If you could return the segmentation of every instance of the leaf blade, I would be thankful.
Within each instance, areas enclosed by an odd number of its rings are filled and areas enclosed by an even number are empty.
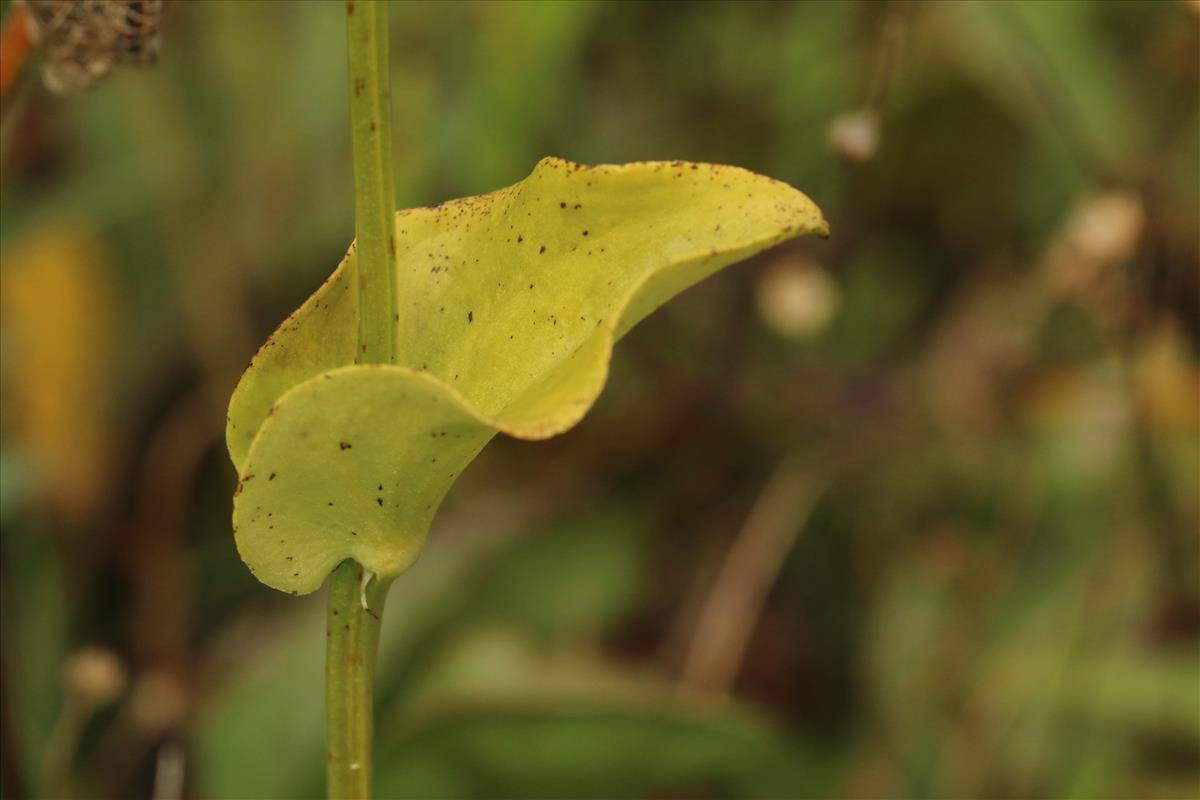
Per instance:
[[[665,301],[718,269],[794,236],[829,231],[817,207],[795,188],[734,167],[668,161],[591,167],[545,158],[525,181],[490,194],[396,214],[397,279],[400,307],[396,365],[354,365],[355,255],[353,247],[330,279],[269,339],[246,372],[231,402],[227,439],[241,478],[233,512],[239,552],[261,581],[291,593],[313,592],[341,559],[353,558],[385,578],[398,574],[415,559],[432,516],[452,481],[496,431],[527,439],[548,438],[576,425],[603,389],[615,340]]]

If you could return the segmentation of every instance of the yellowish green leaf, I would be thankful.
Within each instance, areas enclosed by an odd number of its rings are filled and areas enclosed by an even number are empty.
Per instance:
[[[328,281],[272,335],[248,368],[231,401],[227,439],[240,479],[233,511],[239,553],[262,582],[294,594],[314,591],[338,562],[352,557],[381,577],[397,576],[416,558],[433,515],[453,480],[497,431],[530,440],[550,437],[571,428],[595,401],[605,381],[613,343],[661,303],[719,269],[797,235],[828,232],[819,210],[804,195],[783,183],[733,167],[670,161],[591,167],[545,158],[523,182],[490,194],[397,213],[395,233],[399,311],[395,322],[396,364],[355,364],[357,296],[354,247]]]

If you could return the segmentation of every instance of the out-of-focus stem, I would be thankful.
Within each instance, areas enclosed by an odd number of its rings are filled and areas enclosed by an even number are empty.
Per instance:
[[[689,687],[727,693],[739,670],[751,635],[761,613],[768,592],[823,489],[822,482],[811,477],[806,466],[793,455],[781,464],[759,497],[733,544],[700,611],[683,669],[682,682]]]

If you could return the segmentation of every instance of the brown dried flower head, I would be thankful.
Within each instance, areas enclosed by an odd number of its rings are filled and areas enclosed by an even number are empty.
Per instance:
[[[148,66],[155,63],[159,44],[159,32],[163,6],[162,0],[19,0],[26,9],[31,38],[44,45],[42,73],[45,86],[56,93],[67,94],[90,88],[109,74],[115,66]]]

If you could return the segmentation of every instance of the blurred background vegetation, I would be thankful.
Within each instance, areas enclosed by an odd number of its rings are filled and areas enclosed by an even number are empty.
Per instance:
[[[497,439],[452,490],[419,563],[392,588],[379,667],[378,784],[380,797],[921,798],[1194,798],[1200,795],[1200,67],[1200,9],[1195,2],[491,3],[394,5],[392,39],[398,206],[426,205],[511,184],[548,153],[590,163],[673,158],[738,164],[797,185],[825,209],[834,237],[785,245],[703,283],[646,321],[618,348],[612,378],[598,406],[574,432],[542,444]],[[2,260],[2,790],[5,797],[301,798],[322,794],[323,597],[287,598],[258,585],[236,556],[228,519],[235,476],[222,442],[225,403],[255,346],[336,266],[354,232],[342,4],[320,2],[168,3],[157,67],[119,70],[93,90],[63,98],[45,91],[34,63],[3,103],[0,245]]]

